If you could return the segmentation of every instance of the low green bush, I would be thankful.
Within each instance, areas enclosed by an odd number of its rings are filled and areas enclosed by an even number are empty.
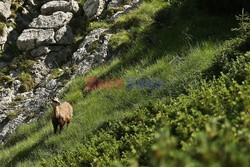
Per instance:
[[[23,73],[19,76],[18,77],[18,78],[21,82],[20,91],[22,92],[26,92],[30,90],[35,87],[35,83],[33,77],[28,73]]]

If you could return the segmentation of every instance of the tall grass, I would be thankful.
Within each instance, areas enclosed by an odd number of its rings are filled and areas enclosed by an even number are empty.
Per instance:
[[[177,97],[183,94],[188,94],[190,88],[198,87],[202,78],[202,73],[207,69],[212,66],[214,58],[224,47],[225,40],[234,35],[230,30],[235,24],[234,17],[230,16],[211,16],[201,12],[195,17],[187,15],[177,12],[175,17],[170,20],[164,20],[160,27],[155,20],[159,20],[157,13],[162,12],[167,12],[171,6],[166,2],[159,0],[153,0],[142,3],[139,8],[120,18],[109,26],[113,32],[117,33],[111,40],[110,46],[112,53],[118,55],[114,60],[104,65],[96,67],[83,77],[79,76],[72,82],[60,98],[73,104],[74,112],[73,121],[65,131],[59,135],[52,135],[53,130],[49,117],[49,111],[39,123],[35,122],[24,126],[11,136],[4,147],[0,149],[0,161],[3,166],[28,166],[33,165],[37,166],[49,164],[55,161],[59,164],[64,160],[60,159],[60,155],[66,154],[73,154],[76,149],[82,147],[91,135],[95,134],[100,127],[109,121],[119,121],[132,116],[136,114],[139,108],[148,104],[149,102],[164,98],[168,99]],[[159,78],[163,80],[163,89],[158,90],[140,89],[117,89],[86,90],[86,77],[96,77],[105,80],[110,78],[114,79],[118,78],[125,79],[129,77],[144,78],[150,79]],[[73,158],[65,161],[74,162]],[[126,80],[123,86],[126,87]]]

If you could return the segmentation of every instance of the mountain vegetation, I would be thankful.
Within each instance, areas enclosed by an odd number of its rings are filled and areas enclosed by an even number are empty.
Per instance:
[[[113,166],[117,167],[126,166],[136,167],[141,166],[238,166],[250,166],[250,13],[249,2],[245,0],[145,0],[135,9],[113,21],[104,18],[114,11],[107,11],[102,20],[81,20],[82,16],[78,13],[71,23],[75,36],[73,47],[77,47],[87,33],[97,28],[109,28],[112,34],[109,44],[109,54],[113,55],[107,63],[102,65],[97,65],[84,76],[77,76],[60,96],[61,100],[71,103],[74,109],[74,113],[71,123],[61,134],[54,135],[51,120],[52,107],[39,121],[23,125],[7,139],[6,143],[0,147],[0,166]],[[95,77],[105,81],[109,79],[124,79],[123,89],[86,89],[88,77]],[[145,79],[160,79],[164,82],[162,89],[127,89],[128,78]],[[23,90],[34,88],[33,79],[28,73],[19,77],[23,83]],[[11,83],[11,79],[0,72],[0,78]],[[79,33],[78,27],[85,31]],[[77,1],[82,5],[86,1]],[[33,64],[32,59],[26,64]]]

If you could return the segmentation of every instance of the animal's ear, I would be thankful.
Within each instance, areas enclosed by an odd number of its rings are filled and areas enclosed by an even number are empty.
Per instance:
[[[54,102],[58,104],[61,104],[58,98],[56,97],[52,99],[52,102]]]

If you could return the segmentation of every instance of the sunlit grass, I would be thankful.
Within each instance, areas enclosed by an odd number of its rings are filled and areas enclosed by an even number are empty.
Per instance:
[[[111,38],[110,46],[114,51],[118,48],[126,47],[114,60],[104,65],[99,66],[90,71],[85,77],[79,76],[67,87],[65,92],[61,96],[61,100],[70,102],[73,105],[74,111],[73,119],[68,128],[60,135],[53,135],[49,113],[44,117],[40,123],[33,123],[24,126],[11,136],[6,146],[0,149],[0,160],[3,165],[16,165],[21,166],[40,165],[45,161],[49,162],[53,160],[54,156],[74,150],[78,146],[82,145],[85,138],[96,131],[102,123],[112,120],[121,120],[126,117],[133,115],[138,107],[149,102],[150,100],[159,99],[165,97],[175,97],[181,94],[187,93],[188,87],[193,86],[200,80],[202,71],[210,66],[214,57],[221,48],[230,31],[233,21],[229,17],[226,25],[220,21],[227,18],[221,17],[209,19],[206,15],[188,20],[185,17],[176,21],[172,27],[157,28],[153,25],[155,13],[167,6],[166,3],[160,0],[146,1],[137,9],[121,17],[115,23],[93,22],[89,29],[93,29],[98,27],[111,28],[112,32],[119,32]],[[150,90],[126,89],[126,77],[146,78],[151,79],[160,78],[164,84],[163,89],[157,90]],[[124,89],[114,89],[86,90],[86,77],[94,77],[104,79],[124,79]],[[213,30],[213,24],[220,24],[219,29]],[[208,37],[212,29],[216,36]]]

